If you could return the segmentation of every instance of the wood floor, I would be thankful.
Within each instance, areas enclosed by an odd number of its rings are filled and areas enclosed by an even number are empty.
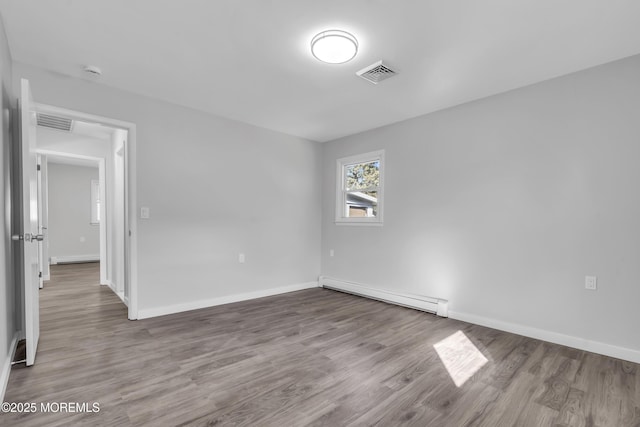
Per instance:
[[[78,402],[99,403],[99,413],[0,414],[1,426],[139,426],[207,425],[212,426],[399,426],[640,426],[640,370],[639,365],[357,297],[322,289],[315,289],[146,320],[127,321],[125,308],[109,288],[98,286],[98,264],[54,266],[51,280],[41,292],[41,339],[35,367],[14,366],[5,398],[6,402]]]

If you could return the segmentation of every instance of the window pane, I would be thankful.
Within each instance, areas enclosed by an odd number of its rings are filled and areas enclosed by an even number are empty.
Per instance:
[[[377,217],[378,204],[377,191],[367,191],[363,192],[355,191],[351,191],[346,193],[345,203],[346,201],[345,212],[345,217]]]
[[[371,162],[345,165],[344,170],[344,174],[345,180],[344,185],[346,190],[353,190],[371,188],[375,188],[379,186],[380,164],[378,160]]]
[[[381,150],[342,158],[336,160],[336,193],[335,216],[336,224],[373,225],[382,225],[383,215],[383,208],[384,154],[384,150]]]

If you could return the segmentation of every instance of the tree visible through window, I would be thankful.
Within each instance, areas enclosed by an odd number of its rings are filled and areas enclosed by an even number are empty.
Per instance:
[[[337,197],[336,221],[343,223],[372,223],[381,224],[382,188],[382,164],[384,152],[367,153],[361,156],[355,156],[338,160],[338,177],[339,187]]]

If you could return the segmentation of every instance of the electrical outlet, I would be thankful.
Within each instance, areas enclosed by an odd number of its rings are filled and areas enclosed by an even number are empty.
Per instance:
[[[330,257],[334,257],[334,250],[332,249],[329,250],[329,255]]]
[[[150,217],[150,211],[149,207],[141,207],[140,212],[140,218],[143,219],[149,219]]]
[[[596,290],[597,288],[597,280],[596,276],[586,276],[585,279],[585,289],[592,290]]]
[[[244,253],[240,253],[238,257],[238,262],[241,263],[245,263],[245,255]]]

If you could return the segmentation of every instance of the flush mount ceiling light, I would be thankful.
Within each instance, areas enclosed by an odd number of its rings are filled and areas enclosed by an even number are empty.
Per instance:
[[[323,62],[334,64],[339,64],[347,62],[354,58],[358,50],[358,43],[356,38],[351,34],[347,32],[339,30],[326,30],[316,35],[311,42],[311,51],[314,57]]]

